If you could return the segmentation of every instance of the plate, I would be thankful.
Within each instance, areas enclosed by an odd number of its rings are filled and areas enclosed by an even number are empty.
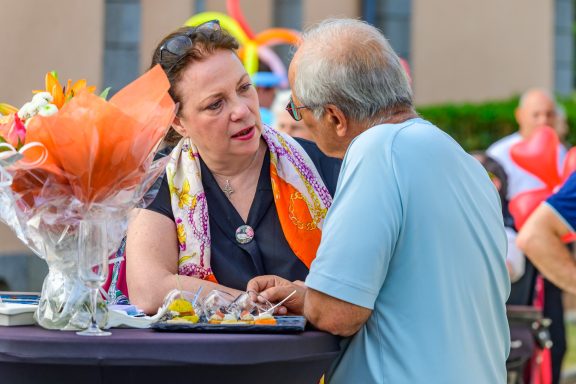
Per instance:
[[[276,316],[277,325],[260,325],[238,324],[227,324],[189,323],[176,323],[158,322],[151,325],[151,328],[158,331],[179,332],[214,333],[298,333],[304,331],[306,324],[306,319],[302,316]]]

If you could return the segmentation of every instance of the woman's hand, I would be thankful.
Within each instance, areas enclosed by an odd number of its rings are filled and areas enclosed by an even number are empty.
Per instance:
[[[296,291],[284,304],[276,309],[276,313],[282,315],[288,314],[303,315],[304,301],[307,289],[302,281],[297,281],[293,282],[274,275],[265,275],[254,278],[248,282],[247,291],[258,293],[259,295],[253,295],[252,299],[261,302],[265,299],[274,304],[289,296],[292,292]]]

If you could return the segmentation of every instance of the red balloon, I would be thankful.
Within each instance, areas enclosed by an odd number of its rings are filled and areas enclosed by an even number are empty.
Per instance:
[[[542,202],[552,194],[552,190],[548,188],[537,189],[523,192],[515,196],[509,203],[509,210],[515,221],[515,227],[519,230],[531,214],[540,204]]]
[[[530,139],[524,140],[512,146],[510,150],[511,157],[518,165],[538,178],[550,189],[554,189],[561,181],[558,172],[557,160],[559,139],[555,131],[549,127],[540,127],[533,135]]]
[[[245,19],[238,0],[227,0],[226,5],[228,13],[235,19],[245,32],[249,39],[253,40],[255,37],[255,35],[248,24]]]

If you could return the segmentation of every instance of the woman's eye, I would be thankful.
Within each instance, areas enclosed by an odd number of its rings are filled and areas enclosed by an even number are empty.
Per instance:
[[[252,84],[250,83],[245,83],[247,84],[243,84],[240,88],[240,91],[243,92],[245,92],[249,90],[252,86]]]
[[[219,108],[222,104],[222,100],[220,100],[216,102],[209,105],[208,105],[207,109],[210,110],[215,110]]]

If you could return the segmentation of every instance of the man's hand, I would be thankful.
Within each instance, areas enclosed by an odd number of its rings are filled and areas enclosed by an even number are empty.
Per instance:
[[[256,293],[260,295],[253,295],[252,299],[256,301],[263,302],[267,300],[273,304],[282,300],[296,290],[296,293],[275,310],[277,314],[284,315],[288,313],[298,315],[303,315],[304,300],[307,289],[303,282],[299,281],[292,282],[274,275],[263,275],[255,278],[249,281],[247,287],[247,291]]]

